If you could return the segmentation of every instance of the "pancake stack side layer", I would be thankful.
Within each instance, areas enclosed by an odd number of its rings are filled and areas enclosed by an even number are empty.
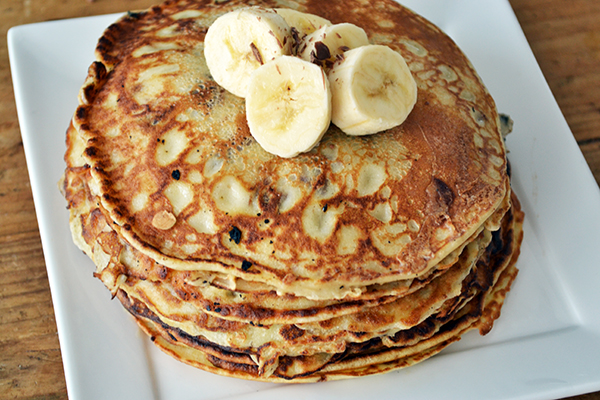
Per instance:
[[[143,12],[130,12],[108,28],[100,39],[67,134],[66,168],[61,187],[68,203],[73,241],[95,262],[95,276],[101,280],[160,349],[183,362],[220,375],[272,382],[315,382],[381,373],[415,364],[435,354],[473,328],[488,333],[517,274],[516,264],[522,239],[523,212],[511,187],[501,125],[494,101],[464,54],[440,29],[393,0],[344,1],[168,1]],[[243,100],[220,87],[212,79],[203,56],[204,36],[214,20],[224,13],[250,5],[291,8],[321,16],[335,23],[349,22],[364,28],[371,43],[386,45],[403,55],[419,87],[416,106],[402,125],[368,137],[346,136],[333,124],[315,149],[292,158],[281,158],[263,151],[248,131]]]

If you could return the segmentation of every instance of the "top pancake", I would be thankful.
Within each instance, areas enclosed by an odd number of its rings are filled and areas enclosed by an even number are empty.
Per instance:
[[[278,291],[318,299],[360,295],[363,287],[421,276],[473,235],[475,231],[506,204],[509,192],[505,152],[494,102],[470,64],[455,44],[437,27],[393,1],[366,1],[349,8],[346,0],[288,2],[283,0],[250,2],[268,7],[292,7],[325,17],[335,23],[351,22],[365,29],[372,43],[387,45],[404,55],[418,85],[418,101],[408,119],[399,127],[368,137],[348,137],[332,125],[319,145],[310,152],[287,160],[265,152],[250,135],[245,119],[244,100],[225,91],[212,80],[203,57],[203,37],[217,16],[250,3],[238,1],[171,1],[142,13],[129,13],[106,30],[97,47],[97,60],[90,68],[73,121],[85,147],[84,156],[92,171],[91,191],[101,199],[115,230],[137,249],[172,269],[211,270],[273,285]]]

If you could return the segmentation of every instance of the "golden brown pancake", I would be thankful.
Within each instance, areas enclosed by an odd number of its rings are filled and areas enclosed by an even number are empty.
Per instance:
[[[489,276],[503,271],[511,255],[518,251],[522,218],[518,208],[509,210],[503,220],[503,230],[496,233],[503,236],[488,245],[483,256],[476,239],[469,244],[456,263],[415,292],[378,307],[365,308],[361,311],[328,319],[315,308],[306,311],[318,315],[319,323],[303,323],[303,314],[289,313],[289,310],[269,310],[271,315],[278,311],[287,317],[287,324],[266,325],[253,318],[258,314],[252,312],[250,320],[245,323],[227,320],[230,313],[235,313],[235,303],[226,304],[229,296],[235,299],[249,295],[231,291],[228,296],[219,299],[221,303],[209,302],[214,308],[207,313],[197,307],[204,291],[183,292],[172,285],[179,275],[191,272],[171,270],[152,261],[142,253],[133,258],[123,249],[127,246],[107,224],[103,214],[91,200],[90,192],[79,186],[89,180],[89,168],[75,167],[67,170],[65,183],[67,197],[72,199],[71,210],[86,211],[73,215],[73,232],[80,235],[77,240],[98,265],[97,275],[119,298],[134,315],[152,320],[140,323],[142,327],[151,324],[169,340],[182,343],[208,354],[214,363],[230,369],[243,364],[245,370],[253,370],[258,379],[265,380],[290,379],[294,380],[326,367],[332,370],[335,360],[363,364],[356,350],[356,344],[362,343],[360,356],[363,361],[368,346],[368,359],[373,359],[373,340],[378,346],[377,359],[397,354],[384,349],[418,345],[439,330],[443,322],[462,310],[467,302],[495,285],[495,278]],[[452,341],[460,339],[457,335],[450,340],[444,340],[444,346],[436,345],[437,352]],[[456,284],[462,287],[455,297],[450,296]],[[481,316],[477,313],[469,317],[470,325]],[[411,356],[410,363],[392,364],[405,366],[417,361]],[[140,275],[140,271],[147,268],[148,273]],[[476,272],[471,270],[477,260]],[[513,212],[517,212],[517,220],[513,219]],[[401,350],[403,360],[407,350]],[[339,377],[347,377],[350,372],[346,372]],[[418,332],[417,340],[412,332]],[[429,350],[423,354],[434,354]]]
[[[89,181],[89,168],[72,168],[67,171],[65,180],[67,197],[77,202],[71,203],[72,217],[72,229],[76,240],[90,257],[103,267],[99,269],[100,277],[113,292],[117,289],[116,284],[118,275],[126,274],[128,283],[134,279],[142,282],[137,286],[145,286],[155,296],[167,296],[171,293],[177,293],[177,300],[183,300],[198,309],[228,320],[269,324],[292,321],[296,323],[308,323],[357,312],[371,307],[384,305],[380,310],[393,309],[393,305],[385,306],[398,298],[408,296],[428,284],[431,292],[432,283],[449,269],[461,271],[466,274],[490,240],[490,232],[485,230],[470,242],[464,252],[460,249],[456,258],[450,257],[447,265],[438,266],[435,272],[422,279],[412,279],[405,283],[399,282],[372,288],[359,299],[352,298],[347,301],[337,300],[312,300],[291,295],[278,296],[274,288],[238,279],[232,285],[226,276],[202,271],[184,271],[170,270],[139,252],[116,234],[98,206],[100,200],[92,198],[90,191],[79,186]],[[449,294],[448,289],[437,290],[439,296],[446,298]],[[168,278],[169,289],[159,287]],[[427,302],[421,301],[421,309],[427,309]],[[72,140],[74,131],[70,128],[68,138]],[[439,302],[433,296],[429,293],[430,301]],[[214,303],[218,303],[219,313],[215,312]],[[454,279],[461,280],[460,272]],[[111,269],[104,270],[110,263]],[[446,274],[444,282],[450,278]]]
[[[401,331],[385,340],[374,338],[362,343],[349,344],[342,353],[335,355],[326,353],[309,356],[282,357],[271,376],[262,375],[249,354],[213,344],[199,337],[192,337],[179,329],[168,325],[140,303],[130,300],[124,292],[119,291],[119,297],[125,306],[136,318],[141,327],[151,335],[153,341],[163,350],[184,362],[220,374],[248,379],[303,382],[339,379],[384,372],[412,365],[435,354],[453,342],[459,340],[461,335],[470,329],[478,329],[483,333],[487,333],[498,316],[503,302],[517,273],[515,266],[521,234],[522,215],[519,211],[514,218],[510,217],[505,219],[503,234],[496,236],[494,245],[489,247],[483,262],[478,265],[479,269],[473,273],[464,293],[465,303],[450,313],[437,315],[408,330]]]
[[[272,292],[241,292],[237,290],[221,291],[222,296],[208,297],[216,290],[208,284],[198,287],[181,282],[181,276],[187,276],[194,272],[170,270],[131,248],[116,235],[98,208],[89,197],[85,204],[81,196],[78,205],[72,204],[72,209],[87,210],[81,214],[75,214],[72,221],[74,234],[78,232],[77,242],[86,244],[81,246],[99,266],[96,275],[114,292],[121,288],[129,297],[138,299],[170,325],[177,326],[194,335],[202,334],[213,341],[225,346],[234,347],[246,346],[249,338],[259,336],[260,344],[252,338],[253,346],[259,347],[270,341],[285,339],[280,333],[298,328],[309,334],[304,337],[309,342],[284,343],[286,355],[293,352],[309,354],[318,342],[363,341],[376,336],[382,331],[391,332],[412,327],[439,310],[442,305],[460,294],[462,282],[469,273],[490,239],[491,234],[481,234],[481,239],[472,241],[461,255],[455,264],[428,280],[417,284],[402,297],[386,296],[378,301],[362,301],[339,302],[302,300],[288,296],[276,305],[289,305],[308,304],[311,308],[297,309],[275,308],[266,306],[276,295]],[[89,175],[87,169],[67,170],[67,195]],[[219,336],[219,332],[225,329],[233,330],[243,333],[243,341],[239,342],[238,336]],[[273,324],[267,333],[264,324]],[[261,325],[257,335],[255,325]],[[358,336],[350,332],[362,332]],[[89,191],[82,192],[89,196]]]
[[[203,58],[203,38],[209,26],[220,15],[242,6],[289,7],[286,1],[167,1],[146,11],[126,14],[102,34],[80,95],[80,104],[67,131],[66,169],[61,188],[69,204],[71,229],[74,241],[96,264],[96,275],[132,315],[157,346],[183,362],[221,375],[275,382],[310,382],[368,375],[408,366],[434,355],[472,328],[486,334],[496,319],[517,271],[515,266],[522,238],[523,213],[511,188],[499,118],[493,99],[460,49],[437,27],[392,0],[360,2],[350,9],[343,0],[293,2],[299,10],[323,16],[333,22],[351,22],[364,28],[373,44],[384,44],[403,54],[418,85],[418,102],[403,125],[368,137],[348,137],[332,124],[317,148],[287,160],[265,152],[249,134],[243,101],[214,83]]]
[[[211,22],[221,14],[248,3],[232,1],[217,5],[207,1],[170,2],[123,18],[106,30],[96,50],[98,61],[92,65],[73,122],[85,142],[85,158],[91,169],[93,193],[100,198],[119,234],[140,251],[172,269],[214,271],[275,286],[280,293],[290,293],[320,300],[360,295],[365,287],[422,276],[468,239],[507,199],[508,187],[505,153],[494,102],[464,55],[448,37],[430,23],[390,0],[383,7],[359,6],[349,13],[343,1],[298,3],[298,8],[338,21],[352,22],[364,28],[372,42],[390,46],[405,57],[419,88],[417,104],[404,125],[375,135],[360,138],[345,136],[333,124],[316,149],[292,159],[283,159],[265,152],[248,132],[242,99],[228,93],[212,80],[202,56],[204,34]],[[263,6],[278,6],[278,2],[263,2]]]

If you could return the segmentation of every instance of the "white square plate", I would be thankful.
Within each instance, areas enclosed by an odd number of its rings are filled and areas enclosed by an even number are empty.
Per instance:
[[[384,375],[346,381],[304,385],[278,385],[243,381],[211,375],[179,363],[154,348],[98,280],[92,277],[93,265],[72,243],[68,226],[68,212],[56,184],[63,170],[64,134],[77,103],[77,94],[92,60],[95,44],[104,29],[118,17],[114,15],[32,24],[11,29],[7,37],[18,113],[54,304],[67,385],[70,399],[220,399],[225,398],[266,399],[285,398],[402,399],[516,399],[553,398],[600,390],[600,274],[597,270],[600,265],[600,191],[539,69],[507,0],[404,0],[405,4],[434,22],[455,39],[474,64],[498,104],[499,111],[512,116],[516,126],[507,141],[513,174],[513,185],[526,211],[525,238],[518,266],[521,271],[492,332],[483,338],[473,331],[439,355],[413,367]]]

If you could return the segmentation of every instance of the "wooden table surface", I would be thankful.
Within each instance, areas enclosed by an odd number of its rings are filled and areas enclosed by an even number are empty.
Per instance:
[[[66,399],[67,395],[53,309],[16,112],[9,66],[6,35],[11,26],[36,22],[102,14],[147,8],[157,0],[0,0],[0,399]],[[600,182],[600,0],[509,0],[555,97],[597,181]],[[574,397],[581,400],[600,400],[600,392]]]

